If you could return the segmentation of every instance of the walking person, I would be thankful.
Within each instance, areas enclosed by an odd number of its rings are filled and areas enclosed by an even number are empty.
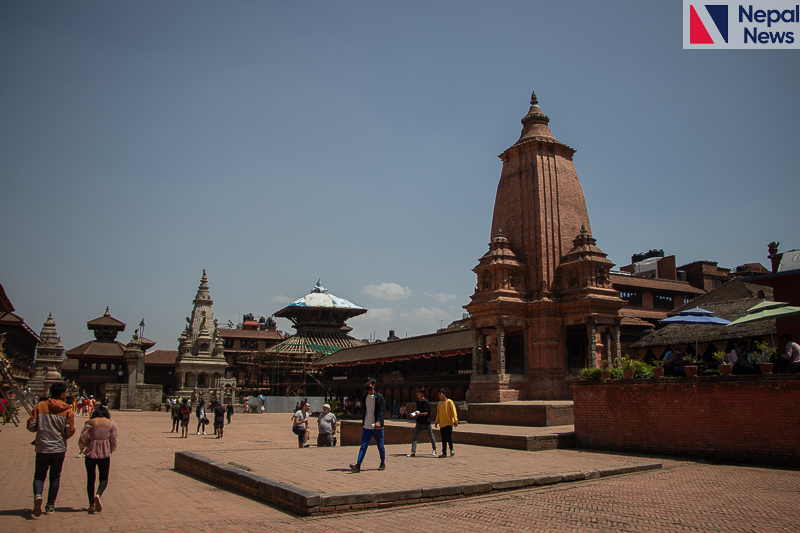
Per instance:
[[[362,398],[361,403],[363,408],[362,423],[362,433],[361,444],[358,456],[357,463],[350,465],[351,470],[356,473],[360,472],[362,463],[367,449],[373,437],[378,448],[380,459],[380,464],[377,470],[385,470],[384,425],[384,418],[387,406],[385,398],[379,393],[375,391],[376,380],[373,378],[367,378],[365,385],[365,393]]]
[[[173,400],[170,411],[171,411],[172,424],[172,428],[171,432],[176,432],[179,430],[181,405],[176,402],[178,401]]]
[[[202,435],[206,435],[205,426],[207,422],[205,411],[205,401],[201,399],[196,409],[196,416],[198,420],[197,431],[197,435],[201,435],[201,426],[202,428]]]
[[[111,456],[117,448],[118,429],[115,423],[110,420],[110,413],[105,406],[100,405],[93,412],[90,419],[85,423],[79,439],[79,448],[84,453],[87,476],[87,490],[89,505],[87,510],[89,514],[102,511],[101,498],[108,484]],[[96,470],[99,472],[99,484],[95,493]]]
[[[327,403],[323,405],[323,411],[318,418],[318,430],[317,447],[332,447],[334,444],[333,439],[336,433],[337,421],[336,416],[331,411],[331,406]]]
[[[45,509],[45,514],[52,514],[60,485],[60,478],[67,447],[67,440],[75,434],[74,416],[69,405],[64,402],[67,394],[67,387],[65,382],[57,382],[50,387],[50,399],[37,403],[33,410],[27,423],[27,430],[36,433],[35,443],[36,453],[35,469],[33,485],[34,498],[33,515],[38,518],[42,513],[42,507],[44,483],[49,471],[49,487]]]
[[[180,411],[180,416],[181,438],[188,438],[188,428],[191,416],[191,407],[188,402],[187,398],[183,398],[182,401]]]
[[[311,405],[305,400],[297,404],[298,409],[295,413],[292,418],[293,423],[292,430],[298,437],[298,443],[300,448],[309,447],[308,440],[310,435],[308,411]]]
[[[406,456],[411,457],[415,457],[419,434],[426,431],[432,447],[432,455],[436,457],[437,453],[435,437],[431,426],[430,413],[430,403],[425,397],[426,390],[425,387],[418,387],[416,392],[417,400],[416,406],[417,410],[410,415],[416,419],[416,422],[413,436],[411,453]]]
[[[438,457],[443,458],[447,457],[447,446],[449,445],[450,454],[451,458],[455,453],[453,448],[452,433],[454,427],[457,427],[458,423],[457,415],[455,405],[453,401],[447,397],[448,389],[445,386],[438,391],[439,402],[437,408],[437,414],[435,422],[437,427],[440,427],[440,433],[442,441],[442,454]]]
[[[231,419],[234,413],[234,408],[230,399],[229,401],[226,410],[227,424],[230,425],[231,423]]]

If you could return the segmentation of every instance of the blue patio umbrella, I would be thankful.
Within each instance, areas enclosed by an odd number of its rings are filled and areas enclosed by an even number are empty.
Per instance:
[[[684,324],[707,325],[728,325],[730,321],[717,317],[712,312],[699,308],[682,311],[677,315],[660,320],[661,324]],[[695,354],[698,355],[698,342],[696,339],[696,347]]]

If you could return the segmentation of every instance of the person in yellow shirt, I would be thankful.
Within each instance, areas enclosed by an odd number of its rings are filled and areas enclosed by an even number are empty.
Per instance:
[[[447,397],[448,389],[444,387],[438,391],[439,402],[437,408],[437,414],[435,422],[436,427],[440,428],[440,433],[442,444],[442,454],[438,457],[443,458],[447,457],[447,446],[449,445],[450,454],[451,458],[455,453],[453,447],[452,434],[453,428],[458,426],[458,420],[455,405],[453,401]]]

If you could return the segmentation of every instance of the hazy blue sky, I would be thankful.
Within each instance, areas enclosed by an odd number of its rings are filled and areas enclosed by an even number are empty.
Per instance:
[[[460,316],[476,284],[472,268],[487,248],[494,197],[501,170],[499,154],[517,140],[534,88],[556,138],[577,149],[574,163],[584,188],[594,237],[616,265],[629,264],[631,254],[657,247],[676,255],[678,264],[710,259],[729,269],[745,262],[766,262],[767,242],[780,241],[782,250],[800,247],[798,208],[800,51],[682,51],[682,2],[458,1],[59,2],[9,1],[0,3],[0,251],[0,281],[20,314],[37,333],[51,310],[67,350],[92,338],[85,325],[110,306],[112,315],[128,324],[123,343],[143,317],[157,348],[175,349],[204,267],[207,271],[215,315],[222,325],[246,312],[267,316],[310,291],[319,277],[332,293],[371,310],[350,323],[356,337],[426,334]]]

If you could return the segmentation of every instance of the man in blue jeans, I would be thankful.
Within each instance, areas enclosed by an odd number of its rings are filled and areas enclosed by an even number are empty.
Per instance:
[[[378,448],[381,462],[377,470],[385,470],[385,459],[384,436],[383,428],[384,426],[384,417],[386,409],[386,402],[383,396],[375,391],[376,380],[373,378],[367,378],[365,385],[365,394],[362,398],[361,402],[363,410],[362,421],[362,435],[360,448],[357,463],[350,465],[351,470],[356,473],[361,472],[361,465],[370,442],[374,438]]]

